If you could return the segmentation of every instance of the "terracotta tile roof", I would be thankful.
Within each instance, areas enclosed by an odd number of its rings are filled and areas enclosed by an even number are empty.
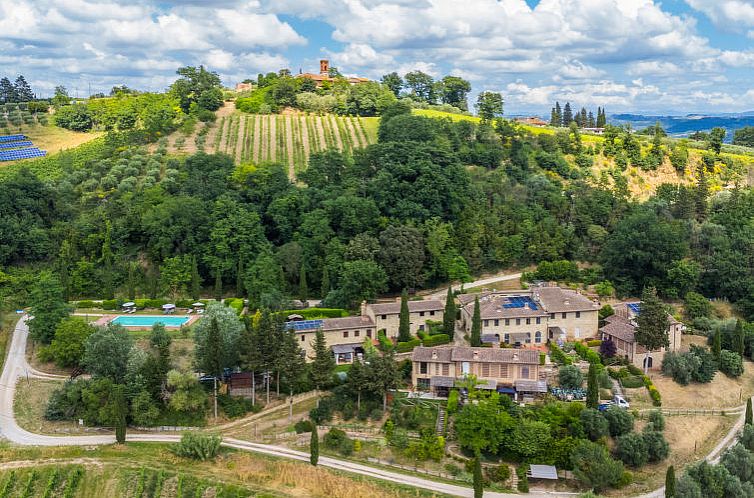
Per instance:
[[[575,291],[558,287],[539,287],[534,292],[539,294],[540,301],[548,312],[552,313],[578,311],[585,311],[598,310],[599,306],[591,300]]]
[[[412,361],[438,362],[447,363],[451,361],[452,348],[444,347],[435,347],[431,348],[422,346],[418,346],[413,350],[412,357]]]
[[[449,363],[447,362],[468,361],[498,363],[510,363],[539,364],[539,352],[535,350],[499,348],[446,347],[433,347],[431,348],[420,346],[414,349],[412,355],[412,361]]]
[[[408,301],[409,312],[434,311],[442,311],[444,308],[444,303],[436,300],[420,300],[416,301]],[[375,314],[375,315],[388,314],[400,314],[400,301],[389,303],[374,304],[370,305]]]
[[[374,324],[370,318],[366,316],[351,316],[353,317],[348,317],[324,319],[322,329],[325,331],[335,330],[352,329],[362,327],[374,327]]]
[[[605,320],[606,324],[598,330],[602,333],[630,343],[634,343],[634,334],[635,326],[625,317],[618,315],[612,315]]]

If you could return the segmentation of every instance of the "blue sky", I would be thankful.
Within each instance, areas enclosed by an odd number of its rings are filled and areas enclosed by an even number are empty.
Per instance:
[[[227,85],[279,68],[317,70],[317,59],[327,58],[345,74],[375,78],[394,70],[402,74],[417,68],[438,77],[451,73],[471,80],[475,92],[489,89],[504,94],[507,114],[547,113],[555,100],[570,101],[577,106],[605,106],[609,112],[708,113],[754,110],[754,0],[212,0],[153,1],[149,0],[0,0],[0,73],[12,78],[22,72],[40,95],[49,95],[57,84],[64,84],[73,94],[84,95],[89,91],[107,91],[115,84],[125,84],[147,90],[163,90],[173,79],[178,66],[204,64],[219,73]]]

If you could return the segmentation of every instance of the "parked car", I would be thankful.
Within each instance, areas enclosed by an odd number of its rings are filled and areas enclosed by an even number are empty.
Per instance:
[[[608,408],[612,406],[616,406],[623,409],[629,409],[630,405],[628,401],[620,395],[614,395],[613,399],[609,401],[599,404],[598,408],[600,411],[604,411],[608,409]]]

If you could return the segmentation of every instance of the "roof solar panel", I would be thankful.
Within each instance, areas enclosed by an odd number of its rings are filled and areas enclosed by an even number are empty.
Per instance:
[[[303,320],[301,321],[292,321],[286,322],[286,328],[291,329],[295,331],[310,330],[315,330],[323,327],[324,321],[322,320]]]
[[[638,315],[640,312],[640,303],[629,303],[627,306],[632,312]]]

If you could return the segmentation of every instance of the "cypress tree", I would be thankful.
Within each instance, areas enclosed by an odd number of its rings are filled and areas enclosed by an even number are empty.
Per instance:
[[[128,266],[127,287],[128,297],[130,301],[134,301],[136,297],[136,274],[137,263],[131,262]]]
[[[111,224],[108,219],[105,223],[105,232],[101,252],[102,259],[101,259],[103,271],[102,275],[103,279],[102,283],[103,287],[103,294],[105,299],[114,299],[113,272],[113,258],[111,246]]]
[[[317,466],[318,462],[319,454],[319,442],[318,431],[316,422],[312,421],[313,426],[312,429],[310,443],[310,462],[313,466]]]
[[[484,486],[480,459],[480,455],[477,453],[474,459],[473,474],[473,480],[474,498],[482,498],[484,493]]]
[[[126,437],[126,416],[128,409],[124,392],[124,385],[115,385],[112,394],[113,398],[112,403],[114,422],[116,434],[116,440],[118,444],[124,444]]]
[[[223,293],[222,284],[222,273],[220,269],[216,269],[214,292],[216,301],[221,301]]]
[[[470,345],[473,347],[477,347],[481,346],[481,326],[480,305],[478,295],[475,299],[474,312],[472,321],[472,325],[470,341]]]
[[[237,262],[236,275],[236,297],[240,297],[243,296],[245,291],[243,283],[243,276],[244,272],[242,255],[241,257],[240,254]]]
[[[674,466],[672,465],[668,467],[666,472],[665,487],[665,498],[674,498],[675,496],[676,478],[675,480]]]
[[[201,285],[200,276],[199,276],[197,259],[195,255],[192,255],[191,283],[191,295],[192,299],[197,300],[200,298],[200,289]]]
[[[443,324],[444,332],[453,340],[455,330],[456,308],[454,298],[451,286],[449,286],[446,298],[446,301],[443,318]]]
[[[594,363],[590,363],[588,374],[587,394],[586,403],[587,408],[597,409],[599,405],[599,384],[598,382],[596,365]]]
[[[751,398],[748,398],[747,401],[745,416],[745,424],[748,425],[752,425],[753,421],[752,404]]]
[[[735,351],[740,355],[742,359],[744,358],[745,348],[745,334],[742,319],[738,319],[736,325],[734,333],[734,343]]]
[[[558,127],[559,125],[559,118],[557,109],[554,107],[551,109],[551,113],[550,126],[554,127]]]
[[[304,302],[308,301],[308,287],[306,273],[306,266],[302,263],[299,274],[299,299]]]
[[[556,119],[555,126],[558,127],[562,126],[563,118],[562,110],[560,104],[556,101],[555,111],[556,115]]]
[[[721,353],[721,334],[720,330],[717,330],[714,335],[712,347],[712,352],[716,360],[719,361]]]
[[[399,320],[398,342],[406,342],[411,340],[410,325],[410,318],[408,304],[408,294],[405,288],[401,296],[401,300]]]

